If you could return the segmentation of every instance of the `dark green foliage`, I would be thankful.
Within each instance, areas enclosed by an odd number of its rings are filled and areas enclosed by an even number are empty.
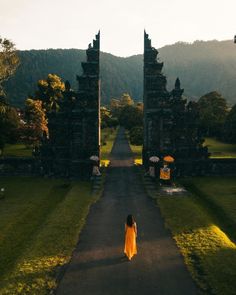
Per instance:
[[[143,127],[139,126],[135,127],[134,127],[130,130],[129,134],[130,138],[130,142],[132,145],[136,145],[139,146],[143,144]]]
[[[119,124],[119,122],[117,118],[110,117],[106,117],[106,119],[104,120],[102,120],[101,125],[102,130],[104,128],[116,128]]]
[[[119,124],[118,119],[115,117],[113,117],[110,111],[110,110],[105,107],[101,107],[100,111],[101,117],[101,129],[108,128],[116,128]]]
[[[213,90],[219,91],[233,105],[236,101],[236,85],[235,81],[236,65],[236,48],[232,41],[211,41],[205,42],[201,41],[197,41],[192,44],[180,43],[164,47],[160,49],[160,59],[165,62],[164,67],[164,72],[167,77],[168,83],[167,87],[169,91],[173,88],[176,77],[179,77],[185,90],[185,96],[197,99],[204,94]],[[19,106],[23,106],[25,98],[30,94],[35,94],[37,81],[50,73],[54,73],[61,77],[63,81],[69,80],[73,89],[77,91],[76,74],[81,74],[81,67],[80,62],[86,60],[85,51],[74,49],[56,50],[51,49],[47,50],[42,50],[20,51],[19,55],[21,63],[15,75],[6,82],[6,90],[12,103]],[[122,93],[127,92],[138,101],[142,101],[143,91],[143,55],[137,55],[126,58],[117,57],[107,53],[101,53],[101,91],[103,104],[109,104],[110,97],[120,97]]]
[[[215,91],[206,94],[199,99],[198,104],[200,116],[200,126],[202,129],[205,135],[209,137],[221,137],[223,127],[226,119],[227,113],[227,104],[225,98],[219,93]]]
[[[60,109],[59,108],[59,104],[63,99],[63,91],[65,90],[65,86],[60,77],[54,74],[48,74],[47,78],[42,80],[39,80],[37,85],[38,89],[35,94],[35,98],[40,100],[43,102],[43,106],[45,107],[47,111],[56,110]]]
[[[120,123],[120,125],[124,126],[126,129],[131,130],[133,127],[138,126],[142,126],[143,124],[143,110],[136,106],[128,105],[124,107],[123,107],[121,111],[119,119]]]
[[[16,109],[12,107],[6,106],[5,111],[0,113],[0,150],[3,149],[4,145],[7,143],[16,143],[17,140],[19,135],[18,132],[20,124],[20,119]]]
[[[16,73],[12,78],[7,81],[5,85],[8,96],[11,103],[15,105],[23,107],[26,97],[34,96],[36,91],[38,90],[37,84],[39,80],[44,78],[48,76],[48,74],[55,74],[60,77],[61,77],[63,81],[69,80],[72,84],[72,88],[73,87],[77,89],[76,74],[81,74],[81,66],[80,64],[82,60],[85,61],[85,51],[73,49],[69,50],[64,50],[60,49],[56,50],[50,49],[48,50],[41,50],[19,51],[19,55],[21,63]]]
[[[47,124],[48,122],[46,116],[46,111],[43,107],[43,102],[40,100],[35,100],[28,98],[25,102],[25,124],[22,126],[21,131],[21,141],[25,143],[28,146],[40,144],[39,143],[42,138],[43,134],[48,135],[48,129]]]
[[[236,105],[234,105],[230,111],[226,119],[225,125],[224,128],[224,137],[225,141],[226,141],[230,143],[236,143]]]

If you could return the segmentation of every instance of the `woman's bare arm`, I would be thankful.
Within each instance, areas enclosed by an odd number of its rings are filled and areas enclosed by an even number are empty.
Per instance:
[[[138,224],[134,223],[134,228],[136,236],[137,238],[137,225]]]

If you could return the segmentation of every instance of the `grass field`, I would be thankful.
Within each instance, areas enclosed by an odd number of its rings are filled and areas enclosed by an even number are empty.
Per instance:
[[[212,158],[236,158],[236,144],[227,144],[212,138],[206,138],[204,145],[208,146],[208,148]],[[101,129],[101,151],[103,159],[107,159],[107,155],[108,155],[112,147],[112,143],[116,135],[117,131],[109,128]],[[11,145],[7,144],[4,149],[3,155],[6,156],[28,157],[32,157],[32,148],[28,148],[23,144],[17,144]],[[138,163],[141,163],[142,153],[142,146],[136,146],[129,144],[134,154],[134,157]],[[106,145],[103,144],[106,143]]]
[[[204,145],[208,146],[208,149],[211,154],[211,157],[214,158],[235,158],[236,156],[236,144],[230,144],[224,143],[215,139],[211,138],[206,138]]]
[[[90,206],[99,196],[91,195],[91,182],[72,181],[59,179],[50,179],[31,177],[2,177],[0,180],[0,188],[5,188],[4,198],[0,198],[0,295],[29,294],[47,294],[56,287],[58,273],[62,266],[69,262],[73,250],[78,241],[79,234],[84,224]],[[102,141],[107,143],[101,147],[102,161],[107,164],[112,146],[118,130],[105,129],[102,133]],[[7,154],[13,156],[27,156],[28,151],[23,154],[24,146],[17,145],[7,147]]]
[[[107,163],[113,144],[115,138],[118,130],[118,127],[116,130],[112,128],[106,128],[101,130],[101,156],[102,162]],[[32,155],[32,148],[27,147],[23,144],[17,143],[19,144],[7,144],[4,149],[3,155],[5,156],[20,157],[31,157]]]
[[[31,157],[32,155],[32,148],[28,148],[23,144],[17,143],[19,144],[7,144],[4,148],[3,155],[6,156],[24,157]]]
[[[185,262],[193,277],[201,288],[203,294],[232,295],[236,293],[236,246],[234,242],[235,235],[232,230],[232,222],[229,226],[230,221],[234,222],[236,218],[236,199],[235,195],[236,189],[236,177],[224,178],[205,177],[203,178],[188,178],[183,181],[193,190],[191,195],[184,195],[176,197],[170,196],[157,196],[157,202],[165,221],[166,225],[171,231],[178,246],[184,257]],[[234,233],[236,229],[234,225]]]
[[[138,146],[130,144],[130,147],[133,153],[135,158],[141,158],[142,156],[142,146]]]
[[[129,142],[130,147],[132,151],[134,159],[134,163],[137,165],[142,165],[142,146],[139,146],[133,145]],[[127,137],[128,139],[128,134]]]
[[[103,166],[107,166],[109,163],[109,156],[113,146],[114,141],[116,137],[118,130],[118,128],[114,130],[115,129],[110,128],[106,128],[101,130],[101,165]]]
[[[224,143],[212,138],[206,138],[204,145],[208,146],[208,149],[211,154],[210,158],[236,158],[236,144],[230,144]],[[139,163],[141,163],[142,153],[142,146],[135,146],[130,144],[131,149],[134,154],[134,156],[135,160]]]
[[[182,180],[182,183],[193,193],[198,196],[203,205],[208,207],[211,212],[216,215],[221,219],[221,223],[224,223],[228,230],[230,235],[234,235],[233,236],[236,241],[236,177],[231,176],[224,177],[220,176],[218,177],[198,177],[190,178],[186,180]]]
[[[69,260],[72,252],[78,240],[79,233],[84,223],[90,204],[94,202],[96,197],[91,195],[91,184],[87,182],[70,182],[63,180],[20,177],[0,178],[0,186],[5,188],[5,198],[0,201],[0,294],[46,294],[56,286],[56,277],[59,267],[66,264]]]

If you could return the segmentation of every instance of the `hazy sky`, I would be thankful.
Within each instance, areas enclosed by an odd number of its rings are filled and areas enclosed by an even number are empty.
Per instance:
[[[143,53],[143,33],[144,27],[151,37],[153,46],[159,48],[165,45],[174,43],[178,41],[192,42],[196,40],[209,40],[216,39],[221,40],[232,39],[236,31],[236,0],[129,0],[58,0],[0,0],[0,36],[10,38],[16,45],[18,49],[73,48],[85,49],[92,40],[99,29],[101,30],[101,50],[120,56],[126,56]]]

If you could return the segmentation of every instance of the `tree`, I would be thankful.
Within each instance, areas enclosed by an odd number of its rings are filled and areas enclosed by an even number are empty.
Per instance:
[[[222,132],[222,128],[223,128],[228,111],[227,110],[227,103],[220,93],[219,93],[215,91],[207,94],[201,97],[198,102],[200,117],[200,126],[206,136],[215,136],[220,137]]]
[[[61,78],[58,76],[54,74],[49,74],[46,79],[39,80],[38,83],[38,90],[35,95],[36,95],[36,99],[41,100],[43,103],[43,107],[49,112],[53,110],[58,110],[59,108],[60,101],[64,100],[63,99],[63,91],[65,91],[65,85]]]
[[[123,93],[121,97],[122,98],[117,99],[113,98],[110,100],[110,107],[112,116],[118,118],[119,120],[121,113],[122,113],[124,108],[131,106],[134,106],[134,101],[128,93]],[[142,103],[137,103],[137,107],[142,109]]]
[[[130,106],[134,105],[134,101],[130,96],[128,93],[124,93],[121,98],[120,101],[120,105],[123,107]]]
[[[123,93],[125,94],[122,94],[121,98],[117,99],[113,98],[110,100],[110,106],[111,112],[113,117],[119,118],[121,114],[123,108],[125,108],[127,106],[132,106],[134,105],[134,101],[130,96],[128,93]]]
[[[118,126],[118,122],[117,118],[114,118],[111,113],[110,110],[105,107],[101,107],[100,109],[101,117],[101,129],[103,129],[107,127],[111,128],[112,127],[116,128]]]
[[[8,143],[12,144],[16,142],[18,138],[19,132],[20,122],[20,118],[16,109],[12,107],[6,106],[4,112],[0,113],[0,150],[4,150],[3,149],[6,143]]]
[[[110,108],[112,116],[116,118],[119,118],[121,110],[120,99],[118,99],[112,98],[110,101]]]
[[[4,112],[6,107],[5,94],[2,83],[7,80],[9,77],[13,75],[15,71],[19,64],[19,59],[16,50],[15,46],[12,42],[7,39],[3,38],[5,39],[0,38],[0,112]]]
[[[25,143],[27,145],[33,145],[31,144],[37,145],[41,139],[43,135],[44,134],[48,135],[47,121],[45,112],[42,101],[38,100],[35,100],[28,98],[25,103],[25,117],[26,123],[23,128],[22,135],[23,133],[22,139]]]
[[[131,144],[136,145],[138,146],[143,144],[143,127],[139,126],[135,126],[137,127],[134,127],[130,130],[129,135],[130,140]]]
[[[120,125],[124,126],[125,128],[129,130],[134,127],[143,125],[143,111],[141,107],[140,109],[140,106],[133,105],[135,106],[129,105],[125,105],[127,106],[123,107],[119,118]]]
[[[236,105],[234,105],[231,109],[229,113],[226,118],[224,129],[224,138],[227,142],[232,143],[236,143]]]

